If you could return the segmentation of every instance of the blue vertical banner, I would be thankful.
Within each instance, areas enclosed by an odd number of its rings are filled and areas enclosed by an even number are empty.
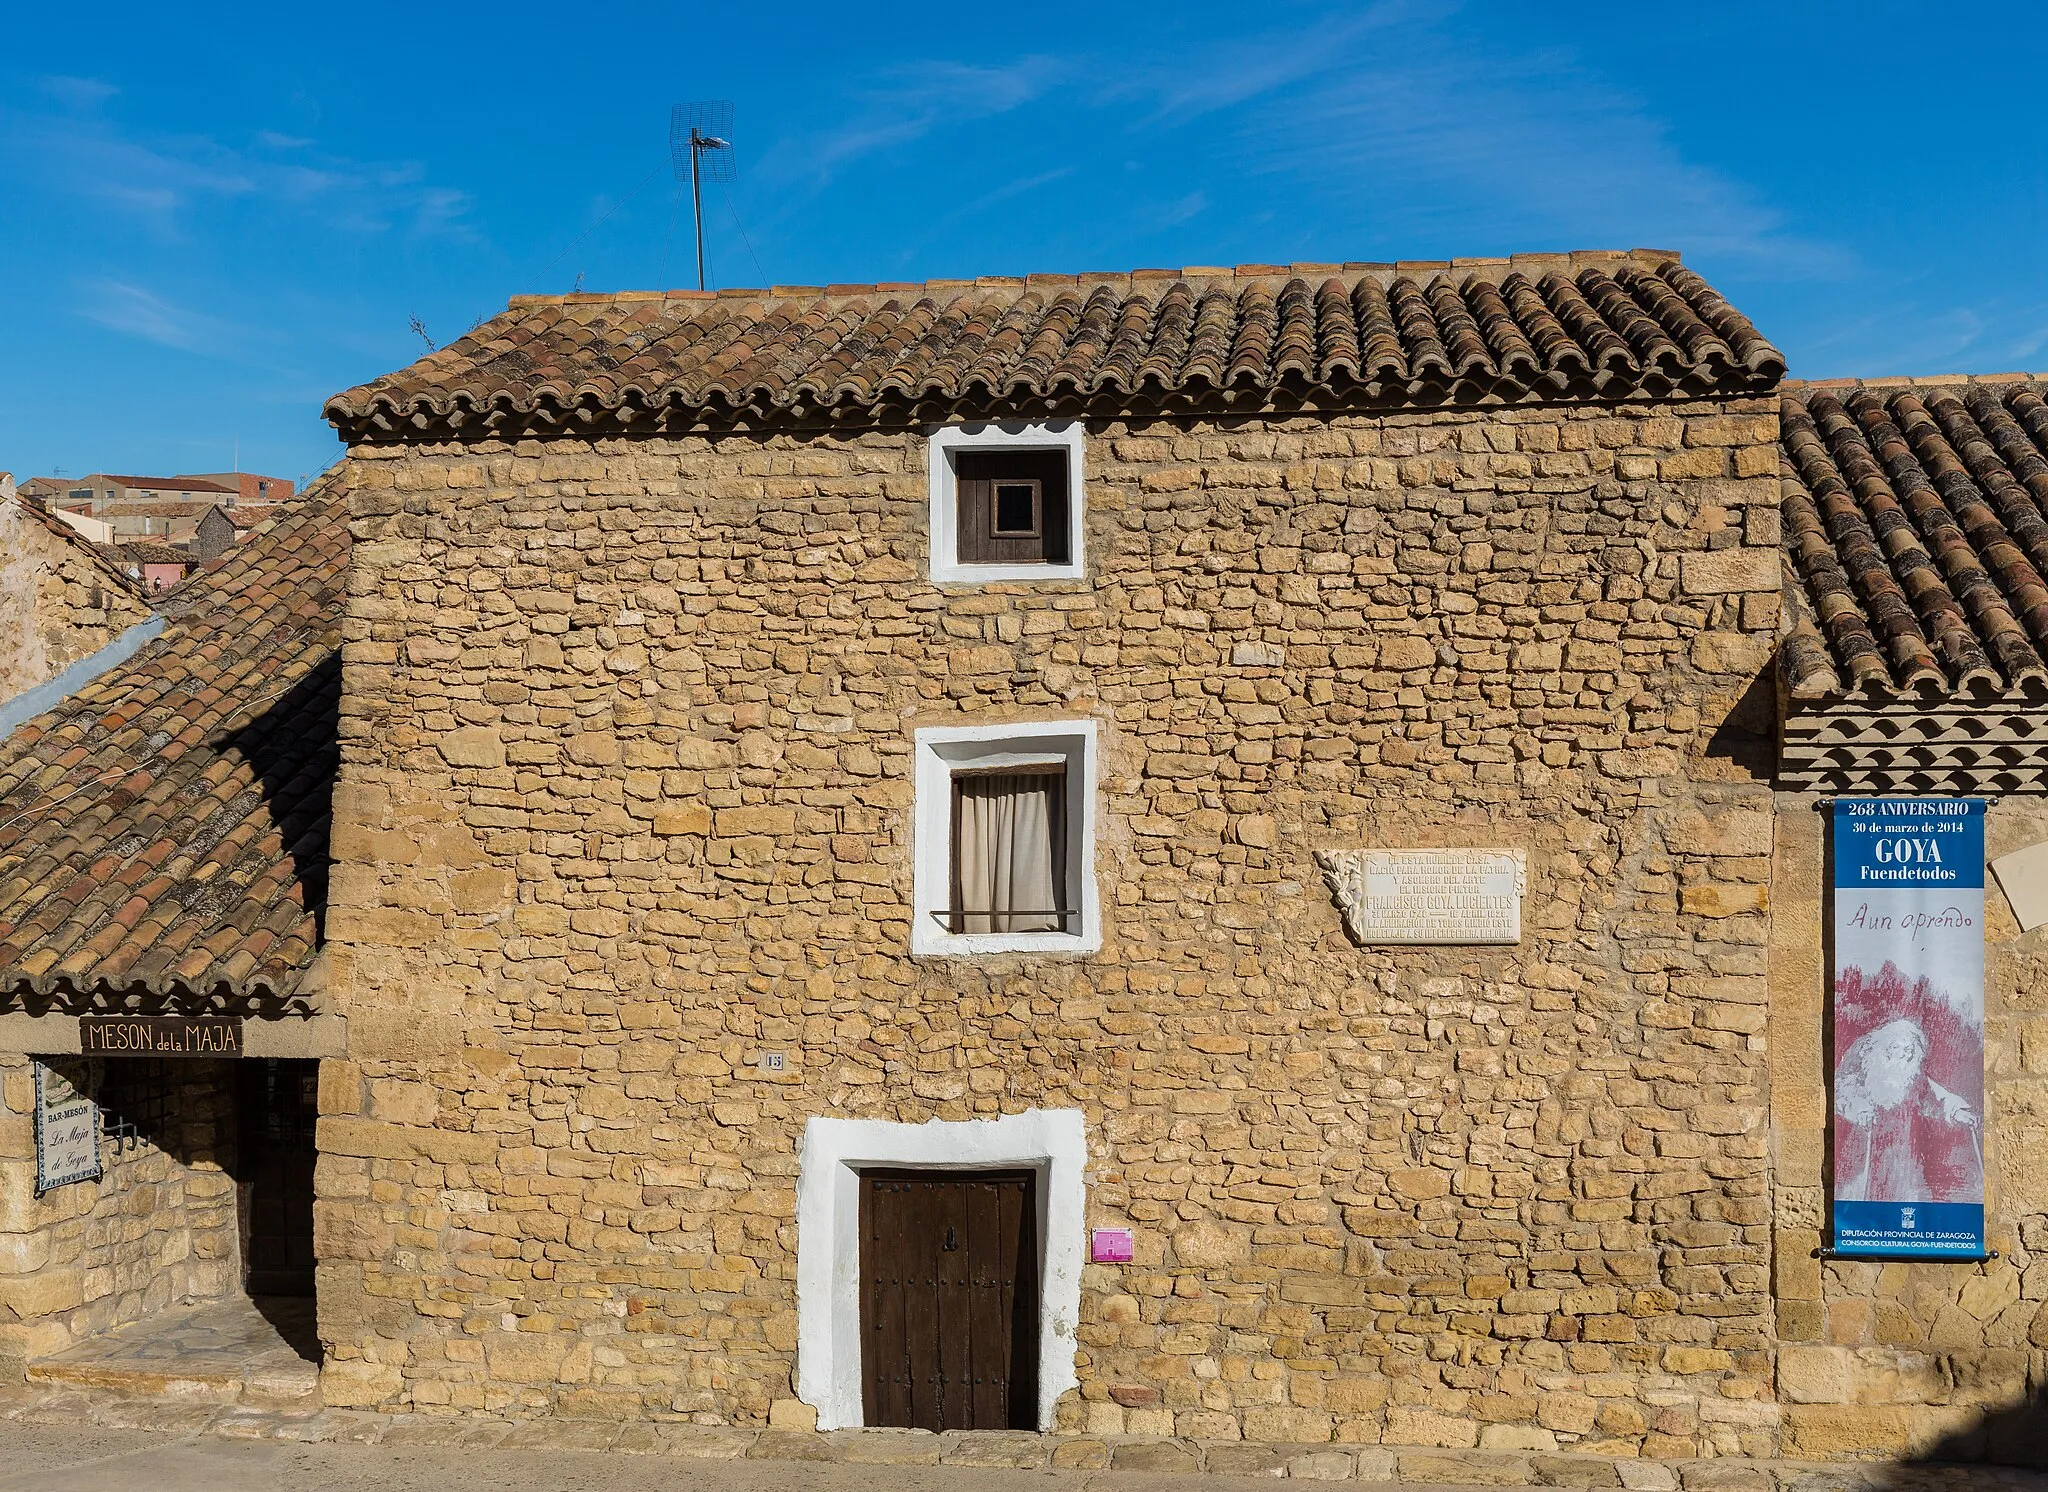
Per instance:
[[[1975,798],[1840,798],[1834,803],[1833,1248],[1842,1254],[1920,1258],[1975,1258],[1984,1255],[1984,802]]]

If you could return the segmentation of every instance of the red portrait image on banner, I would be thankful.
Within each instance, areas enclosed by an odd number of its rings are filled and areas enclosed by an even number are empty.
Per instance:
[[[1873,974],[1853,965],[1839,969],[1836,980],[1835,1159],[1836,1197],[1848,1201],[1974,1202],[1982,1195],[1981,1108],[1983,1034],[1970,1003],[1958,1003],[1926,978],[1911,979],[1888,961]]]

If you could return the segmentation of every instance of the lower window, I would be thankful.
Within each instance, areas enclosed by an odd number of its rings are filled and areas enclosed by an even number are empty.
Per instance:
[[[1092,951],[1100,942],[1093,878],[1093,725],[1089,721],[1041,725],[939,728],[917,732],[916,911],[912,937],[913,952],[954,954],[1021,951]]]
[[[953,774],[950,930],[956,933],[1062,932],[1078,912],[1067,904],[1065,828],[1065,773],[1063,767],[1046,771],[964,770]]]

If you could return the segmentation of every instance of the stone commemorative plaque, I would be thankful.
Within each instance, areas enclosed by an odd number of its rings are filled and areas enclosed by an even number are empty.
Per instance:
[[[81,1016],[79,1021],[81,1050],[88,1054],[163,1057],[236,1057],[242,1055],[242,1020],[229,1018],[186,1017]]]
[[[1316,855],[1354,941],[1362,945],[1475,945],[1520,943],[1520,904],[1526,888],[1526,856],[1521,849],[1440,849],[1324,851]]]

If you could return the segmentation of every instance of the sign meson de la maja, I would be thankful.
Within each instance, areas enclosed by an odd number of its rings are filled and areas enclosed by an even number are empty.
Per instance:
[[[1520,911],[1526,888],[1526,852],[1520,849],[1470,848],[1398,849],[1319,850],[1314,857],[1324,873],[1353,940],[1361,945],[1462,945],[1515,944],[1521,940]]]

